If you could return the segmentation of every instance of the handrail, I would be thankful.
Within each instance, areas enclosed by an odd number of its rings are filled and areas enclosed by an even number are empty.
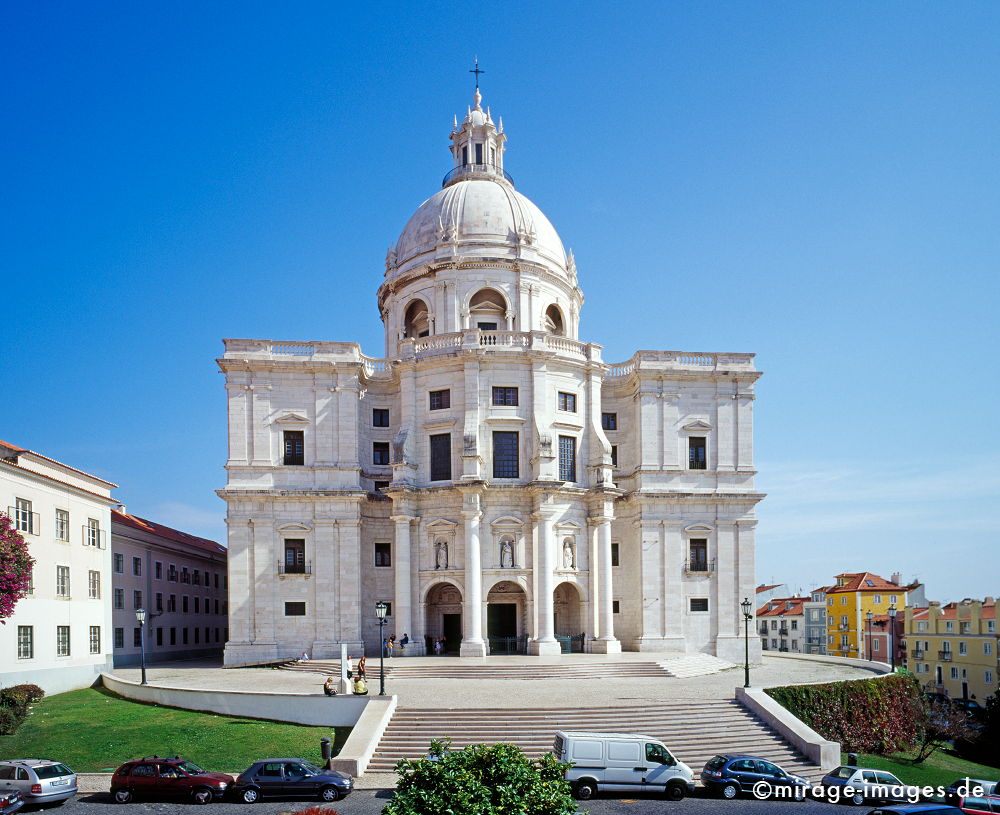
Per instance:
[[[447,173],[442,180],[442,187],[446,186],[452,181],[459,177],[467,175],[469,176],[498,175],[508,182],[512,185],[514,184],[513,178],[503,169],[495,165],[470,163],[457,166]]]

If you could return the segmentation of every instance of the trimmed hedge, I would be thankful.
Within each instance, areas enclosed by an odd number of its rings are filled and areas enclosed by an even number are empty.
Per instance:
[[[767,694],[826,739],[840,742],[844,751],[886,754],[907,750],[919,739],[926,717],[921,700],[919,684],[911,674],[897,674],[879,678],[843,681],[816,685],[788,686],[765,689]]]
[[[0,735],[13,735],[27,717],[31,704],[40,701],[44,696],[44,691],[36,685],[30,684],[23,684],[0,689]]]

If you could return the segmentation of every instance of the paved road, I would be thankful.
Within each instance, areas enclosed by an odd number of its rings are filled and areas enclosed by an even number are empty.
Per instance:
[[[596,815],[662,815],[667,812],[683,815],[740,815],[747,812],[757,815],[835,815],[842,809],[822,802],[771,802],[746,799],[730,802],[696,796],[677,803],[666,802],[662,797],[652,795],[632,798],[604,795],[581,806],[581,811]],[[151,813],[189,813],[193,815],[273,815],[298,812],[315,803],[307,801],[262,802],[251,806],[230,802],[198,806],[186,803],[168,802],[142,802],[122,806],[114,804],[107,794],[83,794],[56,810],[48,811],[62,815],[147,815]],[[388,791],[360,790],[331,806],[341,815],[379,815],[392,793]]]

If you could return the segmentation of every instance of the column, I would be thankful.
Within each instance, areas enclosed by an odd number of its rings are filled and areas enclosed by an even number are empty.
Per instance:
[[[338,575],[339,579],[337,588],[339,627],[339,639],[341,643],[346,643],[352,656],[359,654],[362,649],[363,615],[370,620],[374,618],[374,606],[361,608],[361,577],[360,573],[361,555],[361,533],[359,517],[337,519]],[[356,510],[358,517],[361,511]]]
[[[536,541],[537,552],[535,562],[535,598],[537,626],[535,639],[529,643],[529,653],[536,655],[556,655],[561,653],[561,648],[554,636],[554,604],[553,599],[554,585],[551,517],[537,512],[533,517],[535,521]]]
[[[312,658],[317,659],[336,659],[340,652],[340,629],[337,608],[339,602],[337,549],[336,542],[336,519],[316,519],[313,537],[313,550],[311,556],[313,577],[316,633],[312,649]]]
[[[395,525],[395,542],[393,562],[394,582],[393,617],[397,642],[405,634],[411,634],[412,620],[410,537],[410,525],[413,518],[406,515],[395,515],[390,517]]]
[[[600,626],[600,635],[594,645],[594,651],[600,653],[621,653],[621,646],[614,633],[613,600],[613,574],[611,544],[612,544],[611,517],[603,516],[598,519],[599,582]]]
[[[481,514],[479,508],[462,512],[465,519],[464,529],[465,535],[465,602],[464,607],[465,623],[464,627],[466,633],[461,644],[460,656],[486,656],[486,649],[482,634],[482,579],[479,525]]]

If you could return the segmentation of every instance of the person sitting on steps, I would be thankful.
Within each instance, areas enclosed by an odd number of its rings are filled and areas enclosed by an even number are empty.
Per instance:
[[[326,679],[323,685],[323,689],[326,696],[335,696],[338,692],[333,675],[329,675]]]

